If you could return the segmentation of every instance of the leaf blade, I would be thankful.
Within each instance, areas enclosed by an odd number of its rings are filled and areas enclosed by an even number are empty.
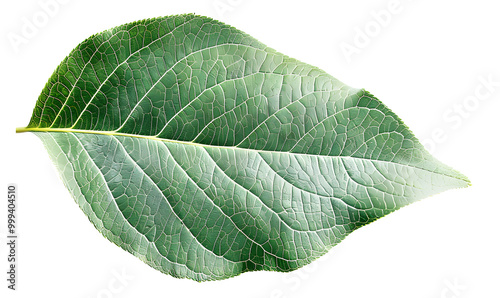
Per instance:
[[[192,15],[182,15],[143,21],[121,26],[94,36],[80,44],[59,66],[39,98],[29,125],[24,131],[33,131],[41,138],[58,169],[66,186],[89,219],[104,236],[158,270],[176,277],[186,277],[197,280],[221,279],[256,270],[290,271],[299,268],[325,253],[353,230],[421,198],[451,188],[468,186],[466,177],[434,159],[396,115],[366,90],[349,87],[317,68],[280,54],[240,31],[211,19]]]

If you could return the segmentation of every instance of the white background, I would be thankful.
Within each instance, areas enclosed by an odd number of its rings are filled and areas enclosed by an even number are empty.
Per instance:
[[[498,139],[500,80],[500,8],[495,1],[421,1],[399,0],[343,1],[246,1],[242,0],[174,1],[115,1],[93,0],[60,2],[47,19],[43,19],[44,10],[40,4],[49,0],[27,1],[3,1],[0,10],[1,141],[0,226],[1,237],[0,260],[1,297],[110,297],[385,297],[500,297],[500,246],[499,143]],[[77,44],[94,33],[125,23],[146,18],[189,12],[210,16],[235,26],[281,52],[321,68],[351,86],[366,88],[396,112],[439,159],[466,174],[472,181],[473,187],[445,192],[404,208],[356,231],[324,257],[293,273],[251,272],[224,281],[199,283],[189,280],[180,280],[157,272],[103,238],[93,227],[64,188],[41,143],[33,134],[14,134],[15,128],[27,125],[39,93],[56,66]],[[6,291],[7,252],[5,243],[6,185],[17,182],[19,190],[18,213],[19,221],[18,292]],[[22,37],[23,26],[38,17],[37,31],[17,45],[11,41],[14,36]],[[489,78],[497,83],[488,93],[481,82]],[[349,45],[357,51],[349,56],[342,50]],[[480,90],[483,99],[474,98],[476,90]],[[124,281],[116,278],[123,274],[128,275]]]

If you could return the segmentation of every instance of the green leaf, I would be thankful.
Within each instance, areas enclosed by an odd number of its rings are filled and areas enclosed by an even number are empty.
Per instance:
[[[322,255],[356,229],[419,199],[451,188],[466,187],[469,183],[466,177],[433,158],[398,117],[376,98],[363,89],[351,88],[319,69],[279,53],[239,30],[212,19],[189,14],[146,20],[120,26],[93,36],[81,43],[59,65],[41,93],[28,126],[17,131],[33,131],[43,142],[73,197],[97,229],[107,238],[154,268],[173,276],[201,281],[227,278],[248,271],[262,270],[291,271],[305,265]]]

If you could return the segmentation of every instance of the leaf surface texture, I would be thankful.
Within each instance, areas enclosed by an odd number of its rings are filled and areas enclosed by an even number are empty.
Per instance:
[[[319,69],[279,53],[239,30],[215,20],[195,15],[178,15],[126,24],[95,35],[84,41],[65,58],[50,78],[36,104],[29,124],[23,131],[33,131],[43,142],[73,197],[97,229],[108,239],[153,267],[172,276],[200,281],[222,279],[255,270],[291,271],[308,263],[322,255],[356,229],[419,199],[452,188],[468,186],[466,177],[433,158],[398,117],[366,90],[351,88]]]

